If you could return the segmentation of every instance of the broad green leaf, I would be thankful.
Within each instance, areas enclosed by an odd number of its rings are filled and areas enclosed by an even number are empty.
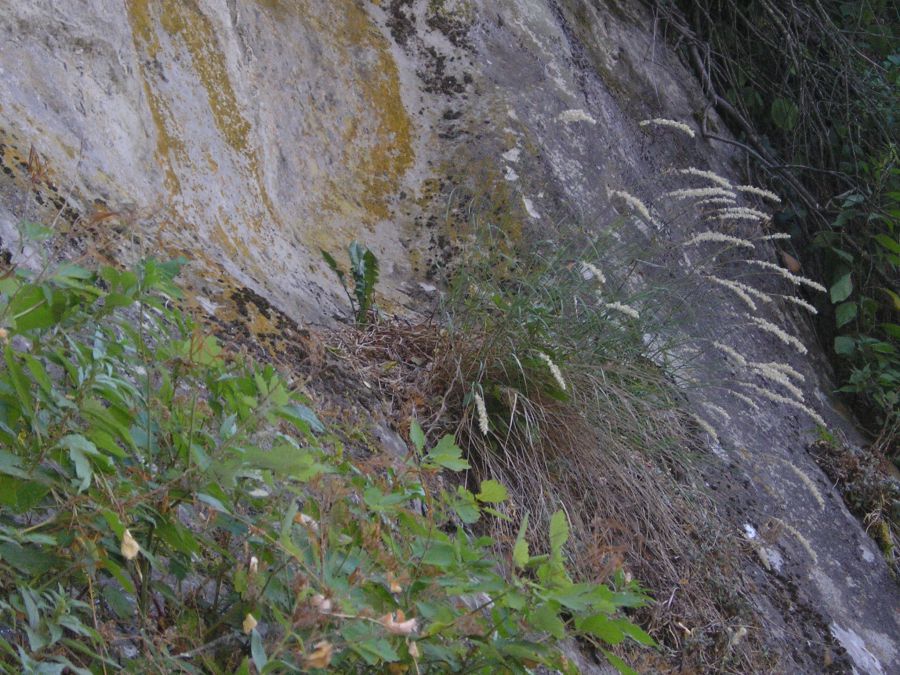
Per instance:
[[[251,654],[253,662],[258,671],[262,671],[268,661],[262,639],[258,631],[254,628],[251,632]]]
[[[619,657],[609,651],[603,650],[604,655],[610,663],[612,665],[623,675],[639,675],[635,670],[628,666],[626,662]]]
[[[0,547],[0,560],[28,575],[38,576],[48,571],[60,562],[59,558],[49,552],[34,546],[22,546],[13,542],[1,542]]]
[[[324,426],[310,408],[305,405],[297,403],[280,406],[275,412],[276,415],[282,418],[295,423],[300,422],[309,427],[314,433],[322,433],[326,430]]]
[[[858,307],[856,302],[844,302],[837,306],[835,310],[836,326],[839,328],[856,319]]]
[[[494,504],[504,502],[508,497],[508,493],[506,488],[502,484],[495,480],[486,480],[481,483],[479,493],[475,496],[479,501]]]
[[[31,394],[31,383],[24,374],[18,362],[14,356],[11,348],[7,347],[4,351],[4,356],[16,393],[21,412],[29,419],[33,416],[34,403]]]
[[[655,647],[656,643],[650,635],[649,635],[639,627],[626,619],[620,619],[615,622],[625,634],[640,644],[647,646]]]
[[[565,623],[559,618],[557,610],[553,608],[550,604],[544,603],[530,613],[528,618],[532,626],[541,631],[548,633],[555,638],[560,640],[565,637]]]
[[[415,448],[419,453],[423,452],[425,441],[424,433],[420,425],[416,419],[413,419],[410,424],[410,438]]]
[[[462,458],[462,451],[455,443],[454,437],[448,434],[441,438],[436,446],[426,455],[424,464],[427,466],[447,468],[452,471],[459,471],[471,468],[466,460]]]
[[[796,126],[799,119],[799,111],[796,105],[792,101],[782,98],[775,98],[772,103],[771,108],[771,117],[776,126],[785,131],[792,131]]]
[[[853,353],[856,347],[856,342],[852,337],[844,336],[839,336],[834,338],[834,349],[836,354],[847,356]]]
[[[473,524],[479,520],[481,513],[474,495],[472,493],[461,486],[457,486],[457,498],[453,504],[453,508],[462,521],[467,524]]]
[[[512,556],[514,564],[519,568],[525,568],[529,561],[529,545],[526,538],[528,523],[528,514],[525,514],[519,529],[513,550]]]
[[[608,644],[612,645],[616,645],[624,641],[625,635],[621,628],[615,621],[611,620],[605,615],[599,614],[588,617],[580,617],[576,618],[575,623],[578,630],[596,637]]]
[[[833,304],[839,303],[845,301],[851,294],[853,287],[850,271],[848,271],[836,278],[830,289],[830,296]]]
[[[561,552],[562,548],[568,540],[569,532],[569,526],[565,514],[562,510],[558,510],[552,515],[550,523],[550,538],[551,552],[557,554]]]
[[[286,444],[267,450],[256,448],[247,449],[244,454],[244,461],[247,466],[259,469],[268,469],[274,471],[283,476],[293,478],[300,481],[307,481],[323,472],[325,467],[318,463],[310,452],[305,450],[299,450],[290,444]]]
[[[78,492],[82,492],[89,487],[93,476],[93,470],[88,456],[100,456],[99,452],[94,444],[83,436],[76,434],[72,434],[62,437],[58,442],[58,446],[69,450],[69,456],[75,467],[76,475],[81,481]]]
[[[24,470],[21,466],[21,461],[19,457],[7,451],[0,448],[0,474],[11,476],[24,479],[31,479],[32,477],[30,473]]]
[[[896,254],[900,254],[900,243],[896,239],[884,234],[879,234],[874,237],[878,243],[886,249]]]

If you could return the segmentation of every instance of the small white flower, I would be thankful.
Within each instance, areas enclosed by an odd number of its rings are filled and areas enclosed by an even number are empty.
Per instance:
[[[259,562],[257,556],[251,556],[249,563],[249,574],[254,575],[258,573],[258,568]]]
[[[304,513],[300,513],[295,516],[294,520],[305,527],[309,528],[312,532],[317,533],[319,532],[319,524],[315,519],[308,515]]]
[[[417,629],[418,625],[418,621],[414,618],[406,620],[403,612],[399,610],[394,614],[387,614],[381,617],[379,621],[390,634],[397,635],[408,636],[414,633]]]
[[[321,594],[315,594],[310,601],[311,605],[315,608],[322,614],[329,614],[332,609],[332,601]]]
[[[662,118],[654,118],[652,119],[647,119],[639,122],[639,126],[644,127],[651,125],[660,126],[671,128],[682,132],[693,138],[695,137],[695,132],[686,124],[674,120]]]
[[[140,551],[140,547],[138,543],[134,538],[128,529],[125,529],[121,543],[120,552],[125,559],[130,561],[136,558]]]

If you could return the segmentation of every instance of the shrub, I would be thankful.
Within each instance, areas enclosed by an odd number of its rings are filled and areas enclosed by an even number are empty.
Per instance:
[[[219,343],[177,308],[177,264],[145,260],[130,271],[106,267],[96,272],[65,263],[36,274],[18,268],[0,281],[3,358],[0,381],[0,668],[45,673],[122,668],[163,672],[291,672],[329,668],[341,671],[410,667],[419,672],[524,672],[538,663],[569,671],[560,642],[575,635],[602,648],[628,638],[647,645],[653,641],[618,612],[648,602],[636,584],[621,581],[617,587],[572,581],[563,557],[570,524],[560,510],[549,519],[547,555],[531,555],[526,541],[527,520],[519,523],[509,566],[494,556],[495,541],[462,527],[500,509],[508,494],[499,482],[485,480],[476,488],[434,489],[439,471],[461,471],[468,466],[450,435],[428,448],[421,428],[412,425],[413,452],[408,459],[374,473],[348,456],[338,436],[325,430],[302,393],[291,388],[271,366],[242,363],[225,355]]]

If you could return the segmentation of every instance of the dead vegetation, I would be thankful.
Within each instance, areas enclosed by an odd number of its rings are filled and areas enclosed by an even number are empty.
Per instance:
[[[468,272],[468,288],[442,308],[444,320],[424,319],[419,322],[383,318],[363,327],[345,327],[333,335],[333,351],[384,403],[395,428],[406,434],[411,419],[418,419],[430,438],[453,432],[473,467],[465,479],[470,488],[490,477],[507,485],[511,498],[502,519],[492,521],[492,535],[508,553],[522,518],[528,514],[535,551],[540,549],[551,512],[564,508],[572,526],[573,562],[582,579],[616,584],[616,579],[636,578],[649,590],[657,602],[635,616],[664,647],[661,654],[628,654],[643,672],[767,672],[773,667],[758,617],[749,600],[749,587],[741,572],[746,551],[702,490],[691,456],[701,448],[700,429],[680,408],[680,400],[665,375],[634,346],[634,335],[609,324],[598,345],[585,339],[598,330],[597,317],[567,313],[569,305],[535,297],[534,289],[555,289],[553,296],[583,297],[584,281],[539,280],[519,265],[517,277],[533,280],[528,300],[548,311],[538,325],[560,327],[560,333],[542,334],[493,294],[523,298],[525,289],[507,279],[497,288],[486,289],[486,280]],[[563,391],[542,359],[533,356],[538,344],[552,343],[567,388]],[[482,395],[489,422],[487,434],[482,433],[475,393]],[[540,269],[572,279],[572,270],[544,262]],[[493,310],[480,304],[487,297]]]

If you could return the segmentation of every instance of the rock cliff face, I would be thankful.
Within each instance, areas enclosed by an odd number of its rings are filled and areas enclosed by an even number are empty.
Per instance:
[[[623,188],[651,205],[667,236],[684,239],[697,225],[657,199],[663,190],[681,186],[669,169],[698,166],[742,181],[731,148],[661,128],[638,126],[645,118],[670,117],[697,129],[706,109],[698,85],[658,36],[653,18],[635,2],[568,0],[14,0],[0,4],[0,235],[4,247],[15,248],[15,222],[46,218],[65,232],[72,251],[122,261],[145,254],[183,255],[191,261],[189,280],[195,302],[217,322],[235,326],[269,346],[289,338],[283,317],[300,325],[324,323],[344,309],[339,291],[318,250],[338,251],[356,237],[375,251],[382,263],[384,304],[398,312],[413,305],[419,282],[430,282],[459,245],[460,227],[473,203],[511,237],[550,234],[562,220],[587,229],[623,206],[608,193]],[[826,651],[843,651],[861,674],[900,672],[898,645],[900,596],[878,552],[804,450],[813,426],[793,408],[764,401],[754,416],[713,389],[691,396],[694,405],[713,402],[729,416],[708,478],[728,517],[758,538],[766,522],[784,525],[768,537],[770,568],[750,570],[761,587],[789,588],[790,602],[775,607],[761,591],[760,604],[794,671],[821,672]],[[731,328],[724,318],[736,314],[726,295],[714,295],[678,328],[690,337],[722,338],[758,362],[787,361],[807,376],[813,406],[832,424],[841,424],[824,393],[831,388],[807,323],[788,303],[773,303],[766,315],[801,337],[812,354],[794,359],[770,334]],[[646,271],[647,282],[692,263],[686,258],[670,260],[671,270]],[[717,378],[735,377],[723,360],[709,359]],[[629,235],[639,245],[649,234],[635,221]],[[761,255],[775,261],[771,247]]]

